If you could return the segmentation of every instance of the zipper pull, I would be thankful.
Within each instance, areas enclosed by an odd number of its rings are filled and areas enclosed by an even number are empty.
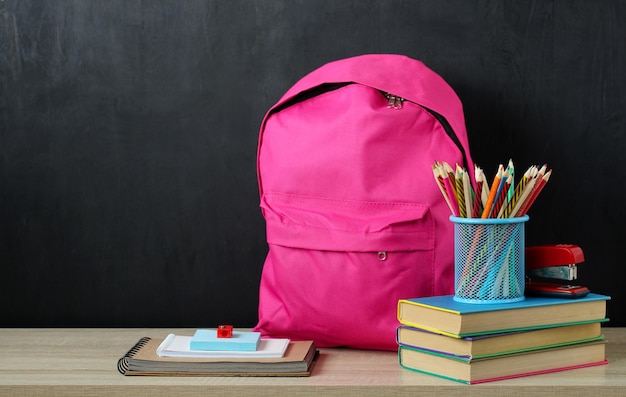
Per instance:
[[[388,93],[386,93],[385,96],[388,100],[387,104],[387,108],[391,108],[397,110],[402,109],[403,105],[404,99],[398,96]]]

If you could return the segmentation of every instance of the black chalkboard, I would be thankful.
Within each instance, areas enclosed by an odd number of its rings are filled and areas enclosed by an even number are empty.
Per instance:
[[[580,270],[581,283],[614,298],[609,305],[610,325],[625,325],[626,317],[615,308],[623,295],[622,235],[625,223],[626,170],[621,157],[626,145],[626,40],[626,3],[611,1],[497,1],[231,0],[143,1],[123,0],[0,1],[0,297],[4,305],[0,327],[141,327],[214,326],[222,322],[251,327],[256,321],[258,285],[267,248],[256,180],[256,149],[259,124],[266,110],[300,77],[328,61],[365,53],[400,53],[422,60],[451,84],[464,103],[473,159],[489,172],[512,157],[518,167],[547,163],[555,170],[549,184],[533,207],[526,231],[527,244],[570,243],[581,245],[587,258]]]

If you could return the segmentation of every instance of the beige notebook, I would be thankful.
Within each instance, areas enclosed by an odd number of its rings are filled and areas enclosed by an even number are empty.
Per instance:
[[[317,355],[317,350],[313,341],[291,341],[283,357],[279,358],[186,358],[158,357],[157,348],[163,340],[162,338],[143,337],[123,356],[118,361],[118,371],[125,375],[181,376],[309,376]]]

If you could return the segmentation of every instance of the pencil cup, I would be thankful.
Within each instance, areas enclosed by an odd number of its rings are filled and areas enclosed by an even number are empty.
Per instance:
[[[451,216],[450,220],[454,223],[455,269],[455,291],[454,300],[465,303],[488,304],[517,302],[524,300],[524,287],[525,283],[524,254],[525,245],[524,236],[524,224],[530,218],[526,215],[522,217],[498,219],[464,218]]]

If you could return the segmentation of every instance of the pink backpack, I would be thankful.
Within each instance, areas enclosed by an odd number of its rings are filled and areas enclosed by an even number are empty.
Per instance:
[[[420,62],[404,56],[371,54],[331,62],[310,73],[295,84],[266,114],[260,130],[257,165],[261,202],[269,248],[261,279],[257,330],[266,336],[314,340],[319,347],[341,346],[370,349],[395,350],[396,308],[399,299],[453,293],[453,225],[449,220],[450,212],[435,182],[431,168],[435,160],[461,164],[469,170],[473,169],[460,99],[444,80]]]

